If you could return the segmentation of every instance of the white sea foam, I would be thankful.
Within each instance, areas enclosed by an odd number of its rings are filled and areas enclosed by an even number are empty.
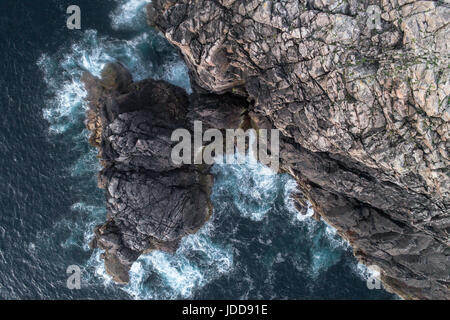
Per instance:
[[[189,70],[184,61],[180,60],[175,61],[163,66],[164,71],[161,79],[173,84],[179,86],[183,88],[190,94],[192,91],[190,83],[190,79],[188,74]]]
[[[99,163],[97,156],[97,151],[94,149],[90,149],[88,153],[79,158],[72,166],[70,170],[72,176],[83,176],[85,175],[95,179],[97,177],[92,175],[93,172],[97,172],[101,170],[101,166]]]
[[[175,254],[169,254],[161,252],[154,252],[147,255],[141,256],[137,262],[133,264],[130,274],[130,283],[123,289],[136,299],[165,299],[190,298],[196,290],[220,276],[232,270],[233,264],[233,256],[230,248],[225,248],[213,242],[211,238],[211,232],[214,228],[210,221],[197,233],[184,238],[179,248]],[[145,283],[151,273],[156,273],[162,282],[162,285],[154,287]],[[193,255],[202,257],[194,262]]]
[[[53,56],[45,54],[38,60],[38,64],[44,74],[44,79],[47,84],[51,96],[43,110],[43,116],[50,124],[50,132],[58,134],[63,133],[73,126],[82,123],[86,106],[85,102],[86,92],[80,78],[85,70],[98,77],[106,63],[116,61],[123,63],[130,71],[136,81],[151,77],[164,80],[183,87],[190,92],[190,85],[187,67],[182,63],[181,59],[169,59],[166,65],[160,67],[164,70],[157,74],[153,72],[152,63],[145,58],[145,54],[141,51],[140,47],[149,43],[149,34],[145,32],[130,40],[120,40],[98,35],[96,30],[87,30],[80,41],[72,45],[70,50],[61,57],[59,53]]]
[[[218,188],[224,190],[231,192],[236,195],[233,198],[234,204],[242,216],[254,221],[262,221],[273,206],[278,195],[278,188],[283,187],[280,184],[280,176],[274,175],[270,168],[256,161],[252,155],[243,156],[239,154],[225,156],[225,161],[217,161],[214,167],[213,171],[226,177]],[[226,164],[228,163],[243,163],[241,164]]]
[[[289,179],[284,187],[284,196],[285,206],[289,213],[293,216],[294,222],[297,221],[312,223],[311,217],[315,214],[311,204],[307,202],[308,206],[306,214],[300,213],[298,209],[295,207],[294,200],[292,197],[293,193],[299,192],[297,182],[293,179]]]
[[[370,269],[366,266],[363,264],[359,263],[355,265],[353,271],[363,280],[368,280],[372,273]]]
[[[112,22],[112,27],[117,30],[121,29],[121,30],[125,29],[140,30],[143,26],[142,20],[146,21],[145,20],[145,6],[152,1],[150,0],[118,0],[118,7],[110,14],[110,18]]]
[[[63,133],[73,126],[82,123],[86,105],[85,104],[86,92],[80,79],[83,72],[86,70],[98,77],[102,69],[107,62],[116,61],[120,61],[133,71],[136,79],[141,79],[149,75],[146,71],[145,64],[136,47],[141,41],[145,41],[145,37],[141,37],[128,41],[122,41],[112,40],[105,37],[99,37],[96,31],[92,30],[88,30],[84,34],[80,42],[73,44],[70,51],[61,57],[57,54],[53,56],[45,54],[38,60],[38,64],[44,74],[44,79],[47,84],[51,96],[43,110],[43,116],[50,124],[50,132],[58,134]]]
[[[335,228],[327,224],[326,225],[325,234],[327,238],[330,242],[333,248],[346,250],[351,248],[349,242],[345,239],[340,236]]]
[[[294,201],[291,196],[292,193],[297,191],[297,183],[292,179],[288,181],[285,187],[285,206],[292,215],[293,213],[293,223],[303,223],[307,228],[306,236],[310,239],[308,242],[312,244],[311,265],[311,275],[316,278],[321,272],[325,271],[340,260],[342,250],[350,250],[350,245],[346,240],[339,236],[336,229],[324,221],[318,222],[311,218],[314,214],[314,210],[310,202],[307,202],[308,206],[306,215],[301,214],[294,206]],[[320,223],[324,223],[324,229],[320,228]]]
[[[233,256],[230,248],[226,248],[214,243],[211,238],[211,233],[214,229],[212,223],[208,223],[197,233],[184,238],[175,254],[170,254],[157,251],[140,257],[131,267],[129,284],[120,288],[136,300],[190,298],[195,291],[218,277],[231,271],[233,266]],[[100,257],[100,251],[96,250],[87,263],[87,267],[94,271],[95,278],[100,280],[104,286],[114,285],[112,279],[106,272],[103,262]],[[147,283],[148,278],[156,275],[160,282]],[[201,257],[200,261],[192,259],[193,255]],[[87,209],[82,203],[76,207]],[[93,206],[91,210],[97,210]]]
[[[93,275],[91,272],[87,272],[83,273],[83,275],[88,283],[100,280],[102,284],[106,287],[110,286],[114,284],[112,277],[107,274],[104,264],[104,262],[101,258],[101,250],[96,250],[91,256],[85,266],[86,270],[87,269],[93,270]]]
[[[380,275],[380,270],[378,267],[372,266],[367,266],[363,264],[359,263],[358,263],[353,267],[353,271],[363,280],[366,281],[370,278],[375,278],[380,279],[381,273]]]
[[[90,250],[89,246],[89,242],[91,241],[93,234],[94,227],[101,223],[104,219],[106,215],[106,209],[102,206],[94,205],[83,202],[78,202],[73,204],[71,208],[72,212],[77,212],[86,213],[89,219],[86,221],[83,220],[81,226],[77,225],[75,229],[83,233],[83,248],[86,252]]]

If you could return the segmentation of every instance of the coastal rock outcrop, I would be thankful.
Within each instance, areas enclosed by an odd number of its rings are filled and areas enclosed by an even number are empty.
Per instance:
[[[351,243],[357,258],[365,264],[380,266],[385,287],[408,299],[450,299],[450,161],[449,157],[450,85],[450,25],[450,7],[447,1],[382,0],[361,1],[351,0],[290,0],[276,1],[254,0],[154,0],[148,6],[149,23],[160,30],[168,40],[179,48],[189,66],[193,82],[207,92],[218,94],[229,93],[247,98],[250,104],[249,114],[255,122],[265,123],[281,131],[281,169],[295,177],[302,191],[322,218],[337,228],[338,232]]]
[[[171,161],[171,153],[173,146],[178,143],[170,140],[174,129],[185,128],[192,131],[194,122],[200,114],[204,120],[204,127],[213,126],[218,129],[222,125],[239,127],[241,120],[240,115],[246,107],[246,101],[229,95],[215,96],[196,94],[189,97],[185,90],[163,81],[149,80],[133,82],[131,75],[120,63],[111,63],[105,66],[100,79],[88,73],[84,73],[83,80],[88,94],[89,108],[87,112],[86,124],[91,133],[90,142],[99,149],[99,158],[104,168],[99,175],[99,186],[105,189],[108,216],[106,223],[97,227],[90,247],[104,249],[102,256],[105,262],[106,271],[119,283],[127,283],[130,279],[128,273],[131,266],[142,253],[157,250],[172,252],[176,250],[181,239],[185,236],[196,232],[210,217],[212,210],[210,199],[212,177],[209,173],[210,166],[175,164]],[[226,108],[229,113],[220,111]]]

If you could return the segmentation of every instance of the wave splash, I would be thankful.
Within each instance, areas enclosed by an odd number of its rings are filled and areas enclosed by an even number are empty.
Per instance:
[[[133,0],[123,1],[123,0],[119,2],[118,7],[110,14],[110,18],[112,22],[113,29],[118,30],[141,30],[145,24],[146,17],[145,14],[144,9],[147,4],[151,2],[151,0]]]
[[[197,234],[189,236],[182,240],[181,246],[174,255],[161,252],[154,252],[148,255],[142,256],[133,266],[131,273],[131,280],[129,285],[125,289],[128,293],[136,299],[173,299],[188,298],[192,297],[195,292],[200,289],[208,283],[231,271],[233,266],[233,255],[231,249],[220,245],[214,242],[211,238],[214,227],[213,223],[208,223]],[[150,285],[145,285],[149,275],[155,277]]]

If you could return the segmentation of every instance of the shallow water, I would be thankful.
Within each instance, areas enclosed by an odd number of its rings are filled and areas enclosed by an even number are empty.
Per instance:
[[[175,49],[160,35],[146,26],[143,8],[148,1],[143,0],[99,1],[76,1],[82,10],[83,31],[70,31],[65,28],[65,9],[72,3],[64,0],[29,1],[5,0],[0,3],[0,55],[3,62],[0,84],[3,89],[0,94],[1,119],[0,124],[0,299],[173,299],[182,298],[205,299],[356,299],[389,299],[394,297],[382,290],[368,290],[365,281],[367,273],[362,266],[358,266],[347,244],[337,236],[332,228],[311,219],[311,210],[306,217],[295,211],[289,194],[296,186],[288,176],[265,175],[266,170],[259,165],[250,162],[236,166],[214,165],[215,182],[213,193],[214,216],[199,232],[184,239],[177,253],[173,255],[157,252],[142,257],[133,265],[130,284],[126,286],[115,285],[105,273],[98,251],[93,252],[87,247],[94,226],[105,220],[104,194],[96,187],[96,176],[99,169],[96,151],[87,144],[87,132],[84,127],[85,95],[80,79],[83,69],[98,75],[105,62],[118,60],[128,67],[136,80],[149,77],[166,80],[190,91],[188,71]],[[75,264],[82,268],[82,290],[69,290],[66,286],[66,268]]]

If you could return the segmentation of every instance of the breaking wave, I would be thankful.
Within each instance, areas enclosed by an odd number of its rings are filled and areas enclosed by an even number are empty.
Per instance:
[[[112,27],[117,30],[124,29],[141,30],[145,24],[146,17],[144,12],[144,8],[151,0],[131,0],[126,1],[120,1],[118,6],[110,15],[112,22]]]

